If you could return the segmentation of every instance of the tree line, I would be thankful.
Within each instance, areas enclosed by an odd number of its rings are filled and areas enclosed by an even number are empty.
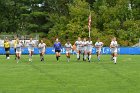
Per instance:
[[[91,11],[91,20],[92,18],[91,27],[91,37],[93,42],[95,42],[97,38],[100,38],[105,44],[105,46],[108,46],[110,42],[110,38],[113,36],[117,37],[118,43],[122,46],[131,46],[137,43],[139,38],[140,38],[140,1],[138,0],[0,0],[0,34],[19,34],[26,35],[26,34],[30,35],[39,34],[41,39],[42,38],[43,38],[48,46],[51,45],[54,41],[56,37],[59,37],[62,43],[65,43],[68,38],[73,44],[75,40],[76,40],[78,36],[84,38],[84,37],[88,37],[88,18]]]

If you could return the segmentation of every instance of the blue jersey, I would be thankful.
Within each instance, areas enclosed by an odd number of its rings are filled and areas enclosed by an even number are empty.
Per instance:
[[[61,43],[59,42],[57,43],[56,41],[54,44],[54,49],[57,50],[61,50]]]

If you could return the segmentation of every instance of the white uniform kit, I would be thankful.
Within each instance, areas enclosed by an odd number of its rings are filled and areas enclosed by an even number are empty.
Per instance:
[[[76,48],[76,50],[79,51],[80,50],[81,52],[82,48],[82,41],[77,41],[75,42]]]
[[[70,44],[66,43],[65,45],[66,53],[71,53],[72,51],[72,45],[69,43]]]
[[[101,52],[101,48],[103,44],[102,42],[96,42],[95,45],[96,48],[96,52]]]
[[[16,53],[20,53],[20,55],[22,51],[21,47],[22,49],[22,44],[20,43],[16,45]]]
[[[93,45],[92,41],[87,41],[87,52],[92,52],[92,47],[93,49],[92,43]]]
[[[46,46],[46,44],[45,43],[41,43],[38,45],[39,49],[39,53],[45,52]]]
[[[87,41],[83,41],[82,44],[82,50],[84,53],[87,49]]]
[[[28,45],[28,51],[31,52],[29,51],[34,51],[34,45],[33,47],[34,43],[33,41],[30,41]]]
[[[117,41],[112,41],[111,44],[111,46],[114,46],[114,48],[111,48],[111,53],[117,53],[117,49],[118,45]]]

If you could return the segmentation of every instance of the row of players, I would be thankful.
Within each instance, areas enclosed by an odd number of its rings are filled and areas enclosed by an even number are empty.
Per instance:
[[[87,38],[89,39],[87,41],[85,37],[83,40],[83,42],[79,36],[78,39],[72,47],[72,45],[68,39],[67,43],[65,45],[67,61],[69,62],[70,60],[70,54],[72,49],[75,50],[76,50],[77,56],[77,60],[80,60],[80,54],[83,54],[83,61],[87,61],[86,60],[88,57],[88,62],[92,61],[91,60],[91,56],[92,52],[93,44],[91,40],[91,38]],[[24,46],[22,42],[21,43],[17,37],[14,43],[15,53],[16,53],[15,55],[15,59],[17,60],[17,64],[18,63],[22,53],[22,47]],[[113,37],[110,45],[112,56],[112,61],[113,59],[115,64],[116,64],[117,56],[117,47],[118,45],[115,37]],[[62,49],[62,46],[57,37],[55,44],[54,42],[54,50],[56,54],[56,60],[59,61],[60,54]],[[44,61],[44,56],[46,48],[46,44],[41,40],[38,46],[40,55],[40,60],[43,61]],[[30,40],[28,47],[29,55],[29,61],[32,62],[32,56],[34,52],[35,43],[31,40],[33,39],[31,37]],[[99,38],[95,44],[96,51],[98,60],[100,61],[100,56],[102,46],[103,48],[103,43],[102,41],[101,43]],[[7,59],[11,58],[9,56],[10,45],[8,41],[8,39],[6,39],[4,43],[4,45],[6,53],[6,57]]]

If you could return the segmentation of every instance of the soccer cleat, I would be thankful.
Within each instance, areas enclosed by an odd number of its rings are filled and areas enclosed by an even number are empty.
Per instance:
[[[91,62],[89,59],[88,62]]]
[[[10,59],[10,57],[7,57],[7,59]]]

